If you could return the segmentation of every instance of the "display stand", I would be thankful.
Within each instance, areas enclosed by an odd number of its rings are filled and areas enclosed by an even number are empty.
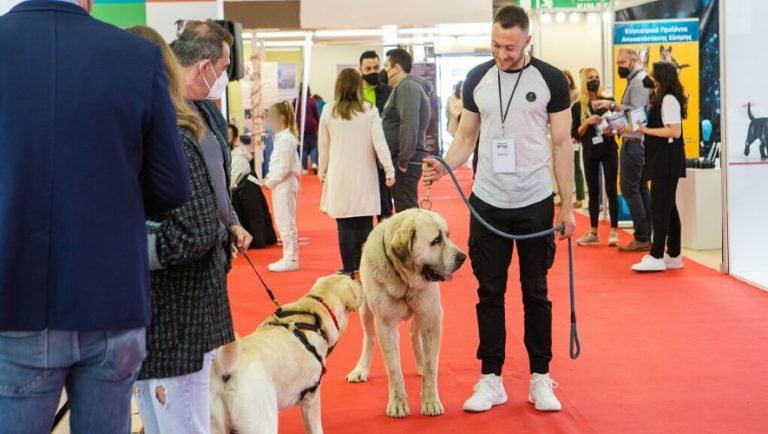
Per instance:
[[[721,172],[720,168],[710,169],[695,169],[689,168],[686,173],[688,177],[680,179],[677,191],[677,204],[682,225],[682,247],[696,250],[722,249],[722,187]]]

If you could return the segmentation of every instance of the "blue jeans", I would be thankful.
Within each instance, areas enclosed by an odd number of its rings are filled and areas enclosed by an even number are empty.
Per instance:
[[[203,368],[199,371],[186,375],[169,378],[153,379],[138,381],[135,388],[136,399],[144,429],[145,434],[209,434],[211,427],[211,405],[210,382],[212,365],[215,355],[215,349],[205,354]]]
[[[145,356],[145,329],[92,332],[79,332],[48,330],[29,332],[0,332],[0,431],[5,434],[46,434],[50,432],[56,410],[62,395],[62,389],[66,388],[71,410],[70,429],[73,434],[104,433],[129,433],[131,387],[137,376]]]

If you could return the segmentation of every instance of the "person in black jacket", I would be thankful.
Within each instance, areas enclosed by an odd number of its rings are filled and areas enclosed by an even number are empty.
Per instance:
[[[594,102],[602,100],[613,100],[605,95],[598,72],[595,68],[586,68],[581,71],[581,85],[578,99],[572,107],[572,137],[581,143],[585,176],[589,195],[589,201],[588,205],[591,227],[589,231],[576,241],[579,246],[599,245],[598,225],[600,206],[600,169],[602,165],[605,182],[605,193],[609,202],[609,211],[611,223],[611,231],[609,235],[608,246],[615,247],[619,245],[619,239],[617,231],[618,225],[618,200],[617,189],[618,167],[618,146],[612,132],[608,129],[600,126],[603,121],[602,115],[608,110],[596,108]]]
[[[654,88],[650,100],[647,125],[638,124],[638,131],[645,135],[646,170],[651,183],[651,219],[653,231],[650,254],[643,257],[641,262],[632,266],[632,270],[642,272],[683,268],[681,249],[681,223],[676,204],[676,191],[679,179],[686,176],[684,141],[682,131],[682,121],[687,115],[687,100],[675,66],[668,62],[656,62],[653,66],[652,78],[647,76],[643,83],[646,88]],[[667,253],[663,252],[666,244]]]
[[[199,114],[188,100],[174,55],[158,33],[149,27],[139,26],[128,30],[162,47],[172,96],[176,109],[178,128],[188,163],[192,190],[191,198],[179,207],[169,212],[148,215],[147,227],[152,289],[152,321],[147,334],[147,354],[136,384],[136,397],[146,434],[210,432],[210,392],[208,386],[216,348],[232,341],[234,334],[226,285],[227,262],[227,238],[221,238],[216,192],[200,144],[205,134],[205,127]]]
[[[360,64],[360,70],[363,80],[363,95],[365,99],[377,108],[380,116],[383,114],[385,105],[393,89],[386,83],[381,81],[381,76],[382,68],[380,59],[378,55],[375,51],[370,50],[362,53],[359,60]],[[378,217],[378,222],[392,215],[392,197],[390,188],[386,186],[386,174],[381,166],[377,165],[378,171],[380,202],[381,200],[381,213]]]

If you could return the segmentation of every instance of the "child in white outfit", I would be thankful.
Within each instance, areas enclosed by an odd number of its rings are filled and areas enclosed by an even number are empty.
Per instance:
[[[298,152],[298,143],[294,111],[290,103],[285,101],[273,105],[269,110],[266,117],[267,130],[276,131],[273,142],[274,144],[269,163],[269,172],[263,184],[272,191],[273,210],[276,224],[283,246],[283,258],[269,265],[268,270],[275,272],[283,272],[299,270],[298,255],[298,236],[296,223],[297,201],[301,168]]]

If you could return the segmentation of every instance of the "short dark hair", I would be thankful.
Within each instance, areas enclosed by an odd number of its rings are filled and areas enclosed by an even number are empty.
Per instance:
[[[375,52],[377,51],[369,50],[364,52],[360,55],[359,62],[362,67],[362,64],[365,59],[375,59],[380,60],[379,55]]]
[[[524,9],[515,5],[507,5],[500,8],[495,14],[493,24],[499,23],[503,29],[510,29],[518,26],[522,31],[528,31],[530,24],[528,15]]]
[[[182,67],[188,67],[202,60],[207,59],[214,63],[218,62],[223,55],[223,50],[222,45],[225,43],[231,47],[233,44],[233,36],[224,28],[211,19],[204,21],[190,21],[185,25],[184,29],[176,41],[172,44],[172,48],[178,59]]]
[[[409,52],[404,49],[400,48],[389,50],[386,54],[389,60],[391,66],[398,65],[402,68],[405,73],[410,74],[412,69],[413,63],[412,57]]]

